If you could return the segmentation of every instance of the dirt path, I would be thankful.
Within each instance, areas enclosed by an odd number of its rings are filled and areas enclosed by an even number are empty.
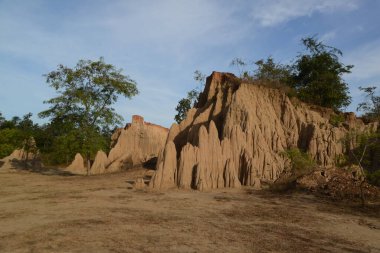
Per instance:
[[[175,191],[162,193],[133,190],[128,182],[142,172],[140,171],[88,177],[53,175],[44,175],[28,172],[0,173],[0,252],[380,252],[380,210],[367,214],[304,194],[284,195],[279,196],[264,192],[253,192],[248,189],[219,191],[204,193],[193,191]]]

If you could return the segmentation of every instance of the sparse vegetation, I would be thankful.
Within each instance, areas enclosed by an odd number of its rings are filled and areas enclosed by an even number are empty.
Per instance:
[[[374,120],[380,121],[380,96],[375,95],[376,89],[377,87],[372,86],[374,87],[359,87],[359,89],[365,93],[365,96],[366,100],[358,105],[357,110],[357,111],[361,111],[365,113],[364,114],[363,117],[369,121],[376,121]]]
[[[366,177],[368,181],[368,183],[373,184],[371,185],[379,186],[380,188],[380,169],[377,170],[373,172],[365,171],[366,173]]]
[[[315,168],[316,164],[314,160],[310,157],[310,155],[302,151],[297,148],[292,148],[290,149],[285,151],[284,154],[290,159],[291,163],[291,169],[292,173],[298,177],[299,176],[306,174],[310,172]]]
[[[22,148],[28,149],[28,141],[32,137],[38,136],[40,133],[40,129],[38,125],[33,123],[31,119],[32,115],[33,114],[29,113],[20,118],[16,116],[9,120],[5,119],[0,112],[0,159],[11,154],[13,150],[17,149]]]
[[[380,185],[380,133],[370,133],[366,134],[361,134],[357,136],[359,144],[355,149],[351,151],[351,162],[360,166],[363,170],[364,175],[368,182],[379,187]]]
[[[306,52],[299,54],[296,59],[295,63],[292,67],[292,80],[288,83],[297,90],[297,95],[302,101],[338,110],[349,105],[351,101],[347,85],[342,78],[342,75],[350,73],[354,65],[345,65],[338,59],[344,54],[339,49],[326,45],[315,37],[302,38],[302,42],[305,47]]]
[[[292,148],[283,152],[282,154],[290,160],[290,170],[285,173],[284,175],[279,177],[271,186],[271,190],[276,191],[286,191],[295,187],[296,185],[296,180],[301,177],[311,172],[315,169],[317,165],[314,160],[310,156],[310,155],[302,151],[297,148]]]
[[[186,118],[186,114],[188,110],[189,110],[197,104],[199,97],[200,94],[205,84],[206,77],[201,71],[197,70],[194,73],[194,79],[198,84],[198,86],[187,93],[187,97],[182,99],[178,102],[178,104],[175,109],[177,113],[174,118],[177,123],[179,124],[182,120]]]
[[[360,196],[363,207],[366,203],[366,201],[363,187],[367,182],[374,185],[378,182],[377,174],[379,170],[380,146],[380,137],[379,133],[359,133],[355,131],[350,131],[344,139],[348,151],[347,158],[348,156],[347,164],[354,164],[358,166],[359,170],[359,180]],[[356,143],[356,146],[353,148],[351,147],[352,143]]]
[[[339,114],[333,114],[331,115],[329,120],[330,124],[336,127],[339,127],[341,123],[343,123],[345,120],[345,118],[343,114],[341,113],[337,113]]]
[[[242,80],[260,84],[283,90],[291,97],[295,96],[305,102],[338,110],[349,105],[351,100],[349,95],[348,86],[342,78],[343,74],[351,73],[352,65],[344,65],[339,59],[343,54],[339,49],[326,45],[315,37],[306,37],[301,40],[306,50],[298,55],[295,59],[292,64],[282,64],[277,62],[271,57],[254,62],[255,67],[252,71],[246,70],[248,63],[240,58],[235,58],[230,64],[238,68],[239,75]]]
[[[365,173],[366,178],[368,182],[374,185],[380,186],[380,129],[378,129],[377,132],[371,133],[366,133],[355,136],[359,141],[359,146],[352,151],[351,160],[354,163],[362,166]],[[376,87],[365,87],[367,88],[360,87],[359,89],[365,93],[365,101],[359,104],[357,110],[364,112],[363,116],[365,120],[370,121],[380,121],[380,96],[375,95]]]

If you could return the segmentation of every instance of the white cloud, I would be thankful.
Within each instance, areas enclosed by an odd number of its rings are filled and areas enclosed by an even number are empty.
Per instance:
[[[266,0],[257,3],[253,5],[253,9],[252,14],[253,18],[258,21],[260,25],[265,27],[274,26],[291,20],[300,17],[306,16],[310,16],[317,12],[322,13],[327,13],[342,10],[352,10],[357,8],[357,0]]]
[[[328,32],[324,34],[321,35],[320,40],[321,41],[325,43],[326,43],[332,40],[336,37],[336,33],[335,31],[332,31]]]
[[[130,101],[124,101],[117,104],[117,111],[128,119],[130,114],[139,113],[154,122],[169,125],[173,121],[174,109],[180,97],[195,84],[192,79],[192,73],[196,68],[206,72],[227,67],[232,58],[240,55],[249,57],[253,54],[260,54],[261,46],[273,47],[270,41],[264,43],[256,40],[260,26],[274,26],[296,18],[315,14],[354,10],[358,6],[359,0],[254,0],[233,1],[209,0],[165,0],[155,1],[151,0],[129,1],[122,0],[104,1],[100,0],[84,1],[46,1],[0,0],[0,54],[3,65],[0,77],[0,86],[2,90],[9,90],[17,86],[23,101],[8,98],[0,101],[0,107],[22,111],[32,110],[34,105],[38,105],[37,111],[42,103],[41,94],[50,95],[50,89],[41,80],[41,75],[52,70],[60,63],[72,66],[80,58],[94,59],[103,55],[106,61],[123,68],[127,74],[137,81],[141,93]],[[356,61],[346,60],[355,64],[354,73],[358,77],[374,75],[380,54],[380,48],[374,43],[351,57]],[[327,40],[340,38],[333,31],[340,31],[335,24],[322,37]],[[265,34],[259,38],[279,40],[276,36]],[[283,47],[280,43],[270,50],[284,51]],[[26,76],[17,80],[9,77],[21,75]],[[355,29],[363,29],[359,23]],[[30,96],[34,91],[36,98]],[[26,90],[26,86],[35,88]]]
[[[131,113],[132,108],[138,113],[156,118],[158,122],[167,125],[173,121],[174,109],[177,102],[187,89],[185,85],[192,85],[192,71],[197,59],[202,59],[201,65],[208,60],[199,52],[211,47],[229,44],[244,36],[244,27],[231,17],[234,10],[221,5],[217,2],[196,0],[192,1],[111,1],[105,5],[100,1],[91,1],[91,5],[81,4],[73,6],[70,2],[66,6],[74,9],[70,11],[61,11],[55,5],[60,3],[38,1],[31,3],[14,0],[0,3],[0,54],[9,58],[5,61],[14,61],[11,67],[19,67],[18,71],[22,72],[20,65],[31,70],[28,74],[35,75],[39,78],[31,78],[27,81],[17,80],[8,83],[3,75],[0,79],[0,86],[4,91],[12,85],[22,87],[28,83],[42,90],[34,93],[44,93],[50,89],[40,80],[41,75],[52,70],[61,63],[72,67],[79,59],[95,59],[100,56],[104,56],[106,61],[123,68],[127,74],[137,81],[141,93],[130,101],[126,101],[117,106],[120,114]],[[20,95],[30,98],[14,107],[12,100],[0,101],[0,107],[16,108],[20,111],[35,109],[30,104],[43,104],[41,99],[28,97],[26,89],[19,88]]]
[[[352,97],[352,104],[348,107],[348,111],[355,111],[358,104],[364,100],[363,92],[358,89],[360,85],[364,87],[369,86],[377,86],[380,90],[380,40],[376,40],[366,44],[358,46],[357,48],[352,49],[350,53],[344,55],[343,62],[354,65],[354,67],[351,74],[347,75],[346,79],[350,85],[350,93]]]
[[[371,79],[376,77],[380,77],[380,40],[376,40],[371,42],[364,45],[360,45],[358,48],[354,49],[349,53],[344,56],[344,61],[355,66],[352,70],[351,78],[356,79]]]

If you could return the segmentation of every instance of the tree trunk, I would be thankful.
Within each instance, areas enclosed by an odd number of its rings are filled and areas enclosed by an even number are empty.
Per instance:
[[[25,159],[24,162],[24,168],[27,169],[28,167],[28,154],[27,154]]]
[[[360,189],[361,201],[362,207],[364,207],[366,203],[365,198],[365,197],[364,193],[363,188],[365,182],[364,178],[360,184]]]
[[[86,154],[87,166],[87,174],[88,176],[91,168],[91,165],[90,154],[88,153]]]

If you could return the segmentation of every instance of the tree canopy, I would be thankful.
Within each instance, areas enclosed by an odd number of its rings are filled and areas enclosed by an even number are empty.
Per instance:
[[[121,69],[116,69],[113,65],[105,63],[103,57],[96,61],[86,60],[80,60],[73,69],[59,64],[58,69],[45,75],[47,83],[56,90],[59,95],[44,102],[50,105],[50,108],[38,114],[42,118],[50,118],[54,127],[59,126],[60,128],[59,139],[66,148],[68,144],[75,146],[78,151],[86,155],[88,162],[98,149],[104,149],[106,141],[103,139],[105,133],[109,132],[112,127],[121,123],[122,117],[116,113],[112,106],[118,99],[119,95],[130,98],[138,94],[136,82],[129,77],[123,74]]]
[[[198,101],[199,96],[202,88],[203,88],[205,80],[206,80],[206,76],[203,74],[198,70],[196,70],[193,77],[195,81],[199,84],[195,89],[193,89],[187,93],[187,96],[179,101],[178,104],[175,109],[177,113],[174,118],[177,123],[179,123],[184,119],[186,118],[186,114],[188,110],[195,106]]]
[[[277,82],[284,83],[284,84],[288,83],[289,79],[291,75],[290,70],[290,66],[281,64],[280,63],[276,63],[272,57],[268,57],[266,60],[262,59],[255,62],[255,64],[257,67],[254,71],[254,76],[253,74],[254,79],[266,81]]]
[[[10,155],[13,150],[23,148],[27,151],[31,151],[29,144],[30,144],[29,140],[37,134],[38,129],[38,125],[33,123],[31,119],[32,115],[33,114],[29,113],[20,118],[16,116],[9,120],[5,119],[0,112],[0,158]]]
[[[261,84],[267,85],[273,88],[280,88],[286,91],[289,95],[296,96],[301,100],[310,103],[339,110],[349,105],[351,100],[348,89],[348,85],[343,79],[343,75],[351,73],[352,65],[344,65],[339,59],[343,54],[339,49],[326,45],[315,37],[305,37],[301,41],[306,50],[300,53],[290,64],[282,64],[277,62],[271,57],[259,60],[254,62],[254,69],[250,71],[246,69],[250,64],[240,58],[235,58],[231,63],[232,66],[236,66],[241,79],[248,82],[262,81]]]
[[[302,38],[302,42],[306,50],[307,51],[298,55],[294,64],[292,67],[292,80],[289,84],[296,89],[299,98],[304,101],[325,107],[336,109],[340,109],[349,105],[351,101],[348,90],[348,86],[342,78],[343,74],[351,73],[352,65],[344,65],[339,59],[343,54],[339,49],[323,44],[323,42],[319,41],[314,37]]]
[[[359,89],[365,93],[366,100],[358,105],[357,110],[357,111],[361,111],[364,112],[364,117],[368,118],[370,120],[380,120],[380,96],[375,95],[376,89],[378,87],[372,86],[368,87],[359,87]]]

